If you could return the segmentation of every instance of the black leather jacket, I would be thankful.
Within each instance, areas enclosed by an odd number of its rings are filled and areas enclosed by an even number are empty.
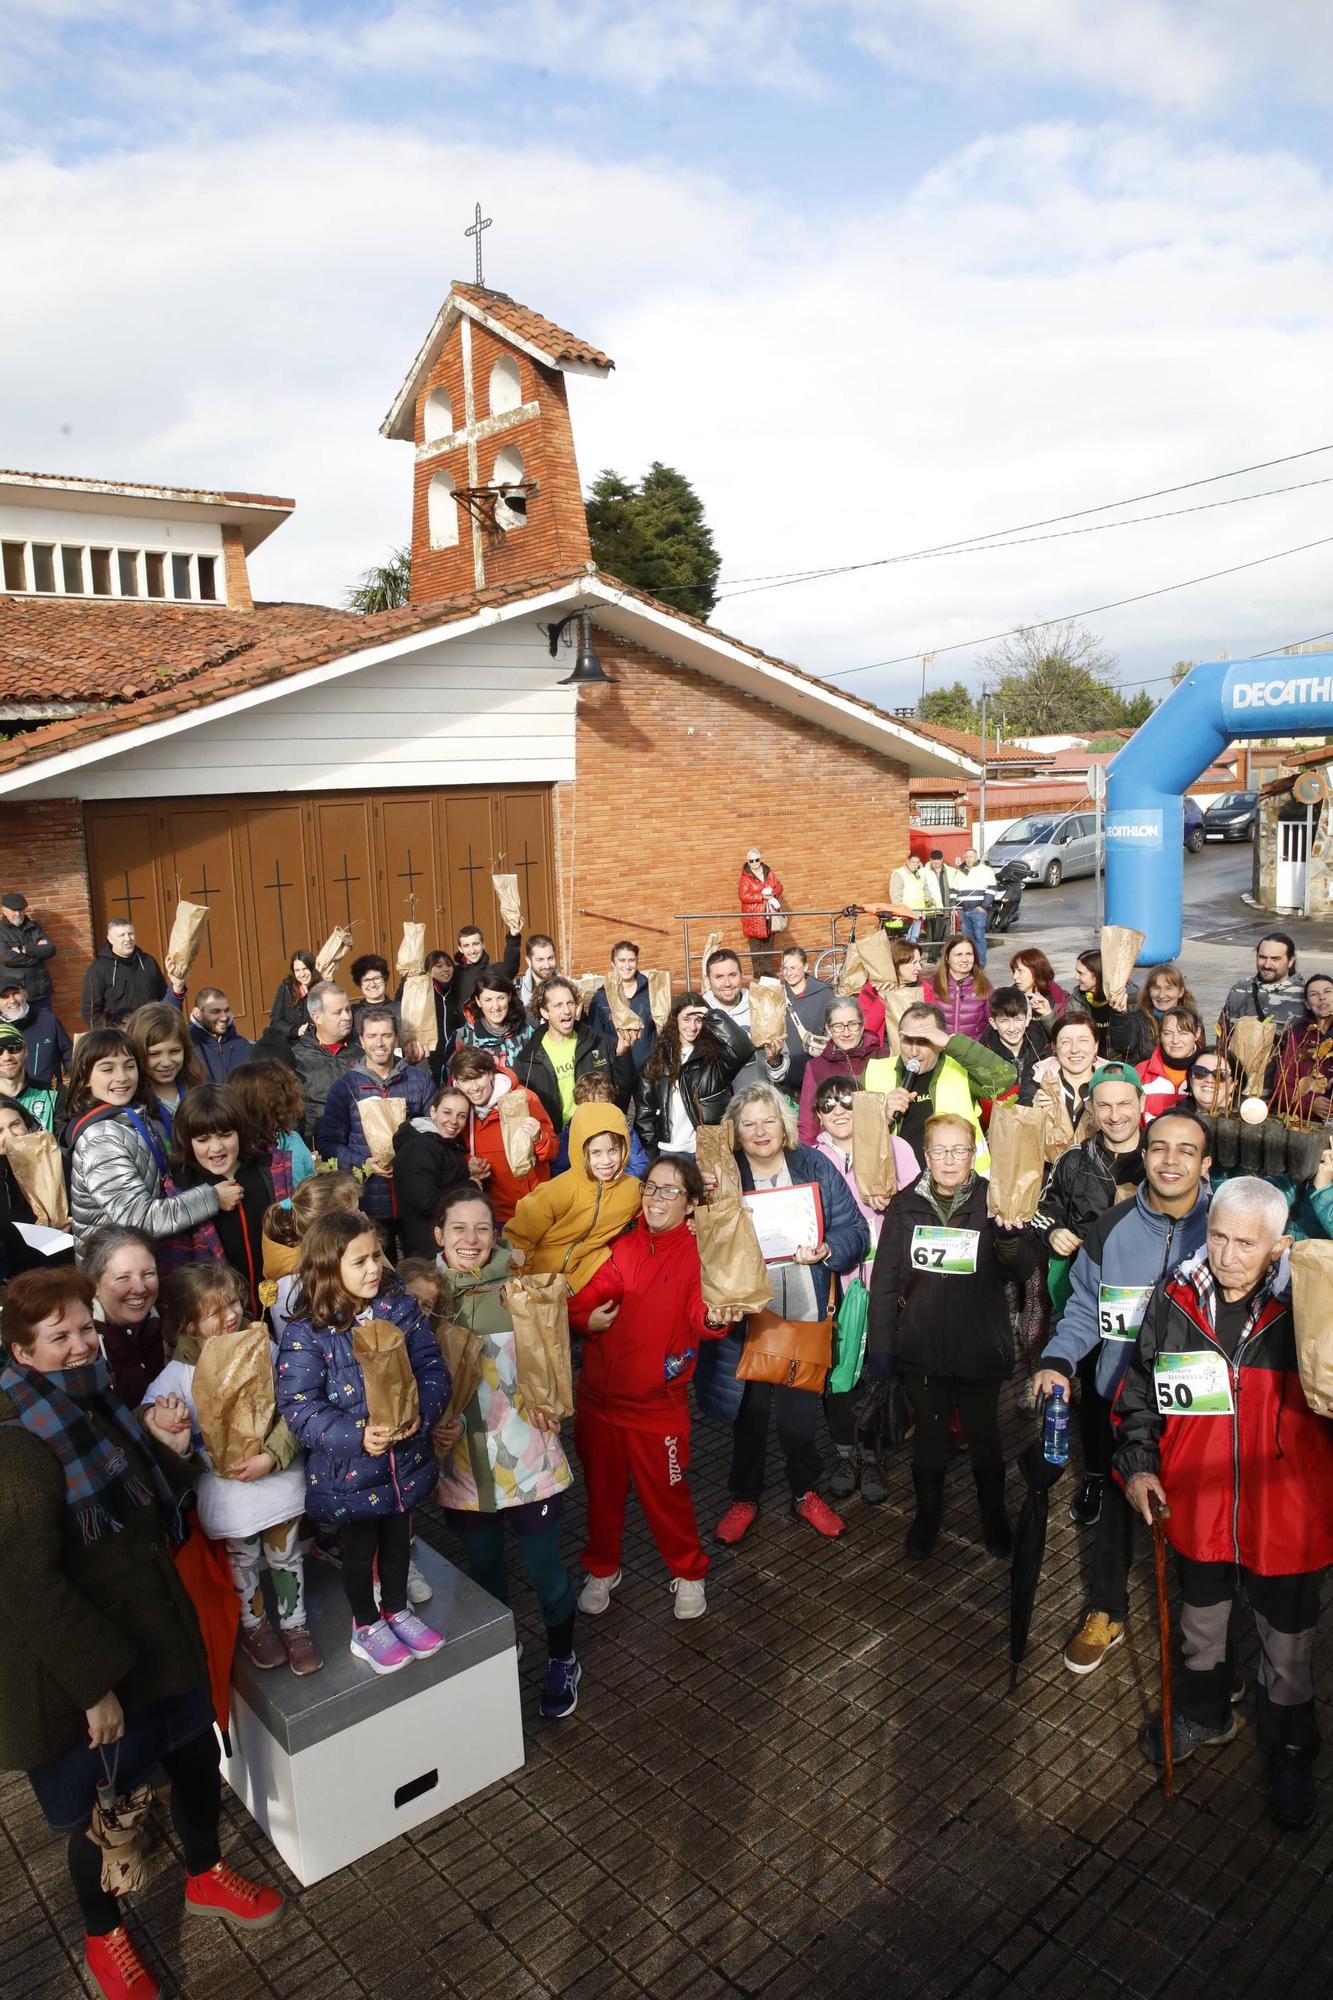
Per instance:
[[[711,1017],[692,1059],[681,1067],[677,1078],[685,1108],[695,1127],[720,1123],[733,1090],[734,1080],[746,1063],[754,1059],[749,1041],[728,1021],[732,1034],[710,1033],[715,1017]],[[655,1158],[670,1137],[672,1084],[665,1072],[650,1082],[648,1070],[656,1067],[653,1059],[636,1081],[633,1116],[635,1128],[648,1154]]]

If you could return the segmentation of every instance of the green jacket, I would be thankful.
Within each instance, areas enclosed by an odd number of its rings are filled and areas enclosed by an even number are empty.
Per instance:
[[[21,1770],[41,1764],[87,1740],[86,1710],[114,1689],[128,1715],[207,1681],[207,1666],[194,1609],[176,1570],[159,1507],[131,1507],[122,1530],[85,1544],[65,1500],[63,1473],[54,1452],[23,1428],[10,1397],[0,1392],[0,1769]],[[128,1447],[133,1469],[145,1476],[149,1450],[178,1493],[192,1486],[192,1466],[145,1436],[143,1461]]]

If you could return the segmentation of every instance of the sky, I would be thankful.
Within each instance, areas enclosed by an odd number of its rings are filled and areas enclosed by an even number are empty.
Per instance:
[[[617,362],[609,381],[570,381],[581,473],[675,464],[698,488],[723,559],[718,627],[890,706],[959,677],[977,684],[991,634],[1077,612],[1117,658],[1125,685],[1161,693],[1174,661],[1261,652],[1333,629],[1333,436],[1327,337],[1333,312],[1333,10],[1314,0],[755,0],[370,0],[361,6],[227,0],[0,0],[0,368],[7,386],[0,459],[24,469],[291,494],[296,514],[251,560],[257,594],[337,603],[362,570],[408,538],[412,454],[377,430],[453,278],[473,276],[465,225],[484,202],[486,280],[599,345]],[[754,580],[837,567],[846,573],[760,589]],[[887,561],[986,537],[1004,545]]]

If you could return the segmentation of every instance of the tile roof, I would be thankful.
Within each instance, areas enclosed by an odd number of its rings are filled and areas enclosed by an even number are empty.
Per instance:
[[[583,568],[544,575],[367,616],[317,605],[264,603],[248,614],[162,604],[0,597],[0,699],[30,697],[37,672],[46,698],[97,700],[103,705],[77,717],[55,721],[0,743],[0,774],[239,694],[372,647],[563,589],[572,593],[593,579],[623,599],[667,615],[715,643],[724,643],[767,667],[775,667],[910,735],[926,732],[859,698],[608,575]]]
[[[365,623],[354,613],[317,605],[263,604],[248,612],[218,606],[118,600],[110,601],[0,595],[0,700],[134,703],[285,638],[339,638]]]
[[[198,503],[271,507],[293,511],[296,503],[293,498],[221,490],[185,488],[138,481],[111,480],[85,476],[31,472],[0,467],[0,483],[17,482],[59,490],[64,488],[118,494],[130,497],[149,495],[171,500]]]
[[[501,292],[454,280],[450,289],[453,296],[469,303],[506,328],[550,356],[554,364],[577,363],[608,370],[615,365],[605,353]]]
[[[976,734],[911,718],[903,718],[906,727],[918,734],[952,749],[974,761],[980,761],[982,751],[981,738]],[[988,740],[986,758],[988,766],[1004,762],[1014,762],[1029,765],[1042,765],[1050,761],[1051,753],[1002,743],[997,746]]]

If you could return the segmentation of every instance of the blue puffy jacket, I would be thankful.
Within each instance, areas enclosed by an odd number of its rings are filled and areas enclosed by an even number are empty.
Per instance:
[[[1135,1351],[1135,1337],[1103,1338],[1101,1287],[1150,1288],[1205,1245],[1210,1194],[1202,1187],[1191,1212],[1182,1218],[1170,1217],[1148,1206],[1142,1187],[1134,1197],[1106,1210],[1087,1231],[1070,1268],[1070,1295],[1057,1327],[1041,1358],[1043,1366],[1055,1368],[1072,1377],[1081,1361],[1101,1344],[1096,1366],[1096,1390],[1107,1402],[1114,1399]],[[1114,1313],[1108,1300],[1107,1323],[1114,1324]]]
[[[276,1369],[277,1409],[307,1454],[306,1512],[316,1521],[332,1522],[406,1512],[429,1499],[439,1477],[430,1434],[448,1402],[451,1385],[449,1370],[419,1304],[411,1294],[397,1288],[373,1301],[372,1315],[402,1328],[419,1395],[421,1426],[417,1433],[378,1457],[365,1452],[361,1439],[368,1417],[361,1366],[355,1361],[352,1332],[313,1327],[308,1318],[292,1318],[283,1330]]]

